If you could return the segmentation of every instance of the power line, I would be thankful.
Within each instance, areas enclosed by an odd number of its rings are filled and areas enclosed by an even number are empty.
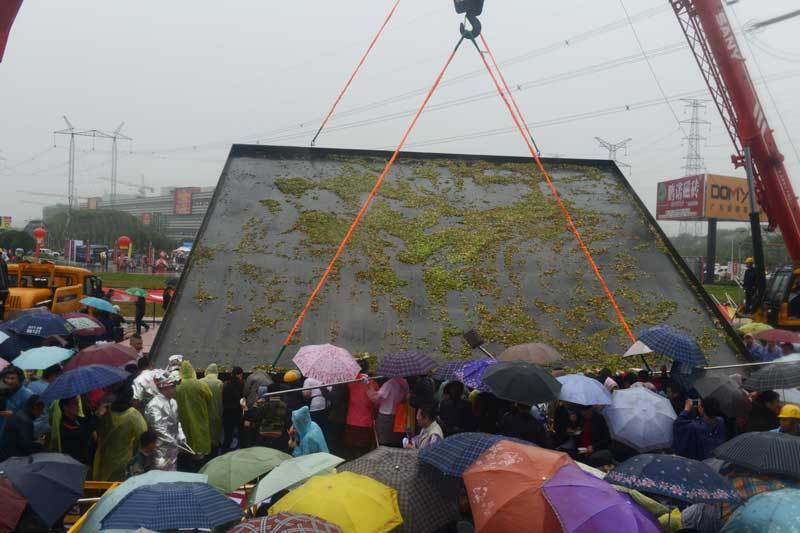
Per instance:
[[[709,121],[700,119],[700,111],[706,110],[706,101],[699,99],[684,99],[687,109],[691,110],[691,118],[680,123],[689,125],[689,134],[683,138],[687,143],[687,154],[684,159],[684,176],[694,176],[704,173],[706,169],[704,159],[700,152],[700,144],[707,139],[701,133],[699,128],[703,125],[710,125]]]

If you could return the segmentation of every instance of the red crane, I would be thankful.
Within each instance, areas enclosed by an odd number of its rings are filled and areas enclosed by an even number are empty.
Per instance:
[[[732,27],[720,0],[669,0],[684,32],[735,148],[732,160],[736,168],[746,166],[748,150],[752,155],[753,179],[756,198],[768,217],[770,231],[779,228],[789,253],[794,263],[800,263],[800,207],[784,165],[784,158],[776,143]]]

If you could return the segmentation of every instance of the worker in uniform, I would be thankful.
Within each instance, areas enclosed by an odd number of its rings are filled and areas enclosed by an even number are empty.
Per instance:
[[[179,381],[178,373],[161,370],[156,376],[155,382],[159,392],[149,400],[145,409],[145,418],[149,427],[156,434],[156,446],[154,454],[156,468],[160,470],[177,470],[177,459],[181,448],[185,446],[186,439],[179,420],[177,403],[175,399],[177,385]]]
[[[754,265],[754,261],[752,257],[748,257],[745,261],[746,267],[742,285],[745,292],[745,313],[752,313],[755,302],[755,297],[757,285],[757,273]]]

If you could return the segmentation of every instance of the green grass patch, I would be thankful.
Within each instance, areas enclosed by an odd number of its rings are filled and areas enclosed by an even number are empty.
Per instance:
[[[170,276],[146,274],[142,273],[108,272],[100,272],[96,274],[103,282],[104,288],[119,288],[123,289],[135,287],[146,289],[163,289]]]
[[[744,291],[737,286],[727,285],[703,285],[704,289],[711,295],[715,296],[721,303],[725,303],[727,301],[726,294],[732,298],[737,302],[743,301],[744,297]]]

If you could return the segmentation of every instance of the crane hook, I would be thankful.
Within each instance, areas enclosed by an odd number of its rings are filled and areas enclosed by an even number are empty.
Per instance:
[[[475,40],[480,34],[482,29],[482,25],[476,15],[469,13],[465,15],[466,20],[470,23],[471,29],[467,30],[464,21],[460,25],[460,32],[463,38],[471,40]]]

